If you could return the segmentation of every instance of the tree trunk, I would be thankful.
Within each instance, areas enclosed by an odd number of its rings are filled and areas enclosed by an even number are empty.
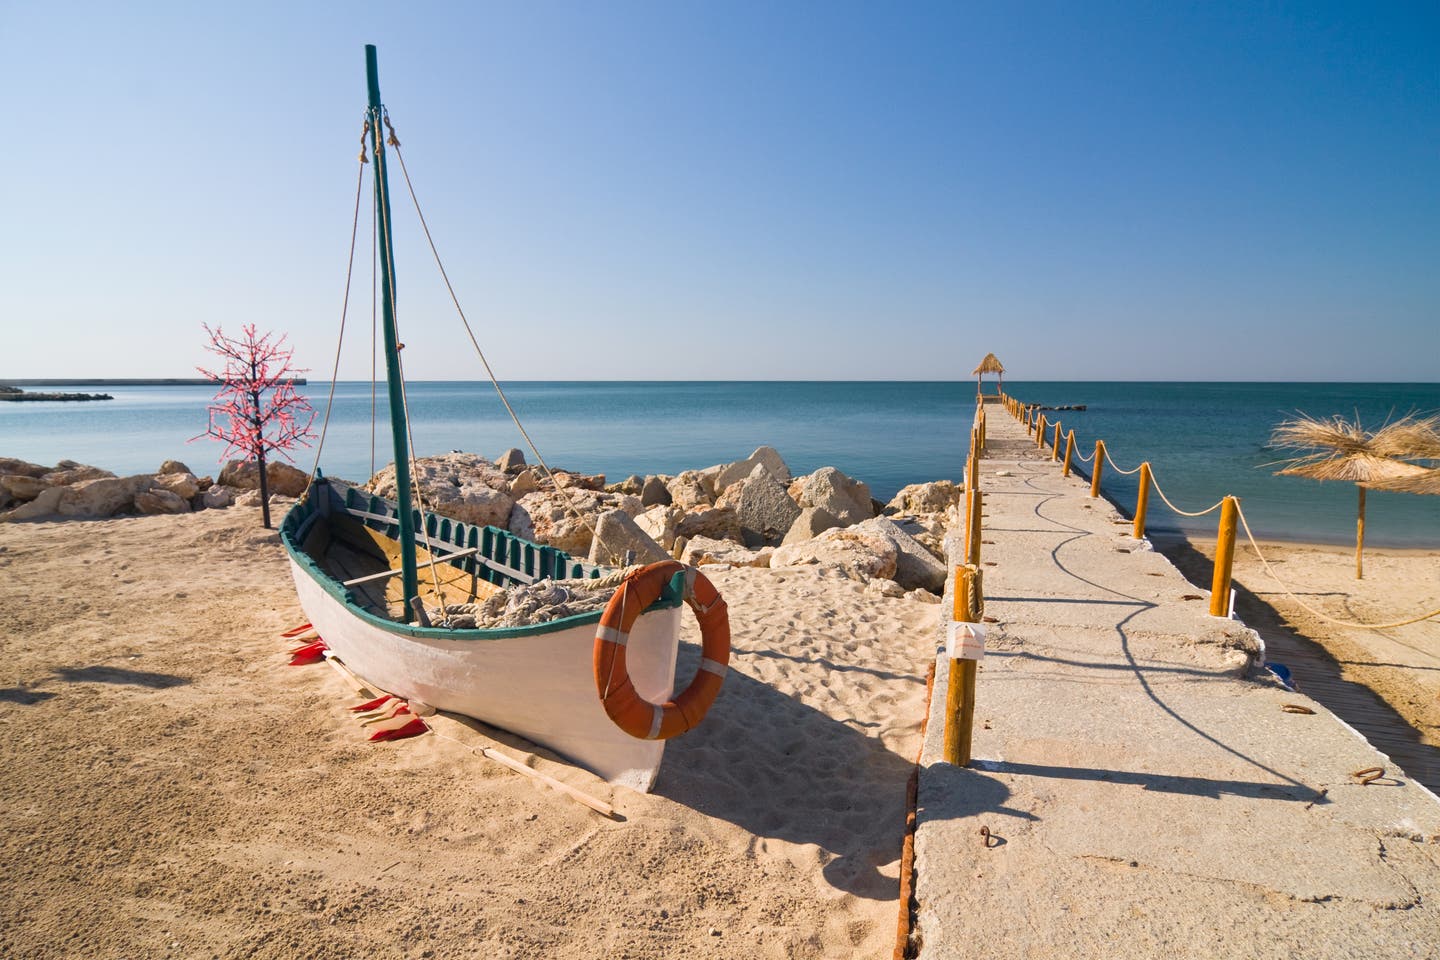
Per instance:
[[[264,453],[263,430],[264,425],[260,420],[260,395],[258,391],[252,393],[252,400],[256,433],[256,459],[259,470],[259,490],[262,502],[262,521],[264,528],[271,529],[271,520],[268,499],[268,479]],[[252,374],[255,367],[252,361]]]
[[[268,480],[263,448],[257,452],[257,462],[259,469],[259,490],[262,502],[262,518],[263,526],[267,529],[271,529],[271,521],[268,500]]]

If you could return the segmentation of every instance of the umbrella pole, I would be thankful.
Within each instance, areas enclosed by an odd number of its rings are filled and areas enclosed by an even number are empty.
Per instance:
[[[1364,540],[1366,489],[1363,485],[1356,485],[1359,492],[1358,499],[1358,508],[1356,554],[1356,579],[1363,579],[1362,556]]]

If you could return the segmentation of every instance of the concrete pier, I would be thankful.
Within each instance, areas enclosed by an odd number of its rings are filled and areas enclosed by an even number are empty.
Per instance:
[[[1208,593],[1186,581],[1164,557],[1130,536],[1130,525],[1080,477],[1067,478],[1001,406],[988,406],[989,457],[981,462],[984,519],[981,557],[989,634],[977,684],[973,762],[962,770],[942,761],[946,671],[942,644],[920,772],[915,846],[916,954],[923,959],[1039,957],[1279,958],[1440,957],[1440,802],[1319,704],[1269,679],[1260,638],[1239,622],[1208,616]],[[1351,773],[1385,766],[1385,776],[1363,786]],[[957,533],[949,545],[952,569],[962,553]]]

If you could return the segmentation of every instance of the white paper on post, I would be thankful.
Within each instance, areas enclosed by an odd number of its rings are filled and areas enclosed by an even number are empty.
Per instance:
[[[983,658],[986,628],[980,624],[964,622],[952,622],[947,640],[947,656],[952,659],[979,660]]]

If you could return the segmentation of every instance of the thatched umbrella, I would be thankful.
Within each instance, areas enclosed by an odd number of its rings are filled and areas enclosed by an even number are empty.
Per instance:
[[[1003,376],[1004,370],[1003,366],[993,352],[987,354],[978,366],[972,371],[972,375],[977,375],[977,395],[981,395],[981,379],[984,374],[991,373],[996,374],[999,388],[1003,393]]]
[[[1440,495],[1440,468],[1424,469],[1418,474],[1386,481],[1379,481],[1365,484],[1369,489],[1386,492],[1399,492],[1423,495]]]
[[[1368,485],[1424,476],[1428,471],[1401,458],[1425,458],[1440,455],[1439,419],[1408,416],[1369,433],[1360,424],[1338,416],[1325,420],[1302,415],[1276,426],[1270,441],[1276,446],[1313,451],[1292,461],[1278,474],[1305,477],[1322,481],[1346,481],[1356,483],[1358,495],[1356,554],[1356,578],[1363,578],[1362,556],[1363,552],[1366,489]]]

